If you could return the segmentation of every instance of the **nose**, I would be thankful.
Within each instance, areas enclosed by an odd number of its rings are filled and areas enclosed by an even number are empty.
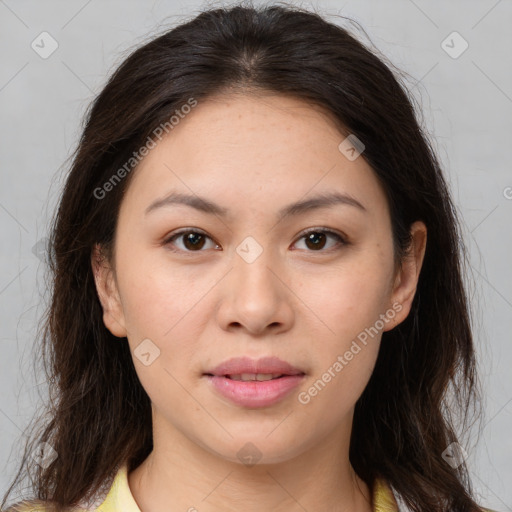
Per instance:
[[[220,326],[226,330],[242,330],[254,336],[272,333],[276,334],[291,328],[294,318],[293,303],[296,299],[292,291],[287,284],[287,276],[283,266],[271,261],[264,250],[254,261],[247,260],[235,253],[233,267],[222,283],[220,303],[217,313]]]

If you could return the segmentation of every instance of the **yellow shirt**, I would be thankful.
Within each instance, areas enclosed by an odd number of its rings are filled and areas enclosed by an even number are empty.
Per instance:
[[[95,510],[99,512],[141,512],[133,496],[129,487],[127,473],[127,465],[123,465],[116,474],[110,489],[101,504],[95,508],[93,507],[89,510]],[[381,479],[377,479],[372,490],[373,512],[399,512],[398,504],[391,489],[385,480]],[[33,501],[29,503],[25,502],[16,506],[10,508],[5,512],[44,512],[47,510],[43,505]],[[494,512],[484,508],[483,511]],[[82,508],[73,510],[87,510]]]
[[[141,512],[136,503],[129,489],[127,477],[127,469],[125,465],[117,474],[110,491],[102,504],[97,510],[100,512]],[[373,499],[375,504],[373,510],[375,512],[398,512],[397,504],[390,489],[383,481],[379,481],[374,489],[374,495]]]

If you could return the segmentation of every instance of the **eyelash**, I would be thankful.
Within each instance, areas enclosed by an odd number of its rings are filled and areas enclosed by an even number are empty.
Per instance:
[[[350,245],[346,238],[346,237],[337,232],[323,228],[311,228],[301,233],[297,240],[303,239],[308,235],[312,233],[321,233],[326,235],[330,235],[337,239],[339,245],[343,246]],[[182,235],[191,233],[203,235],[213,241],[214,240],[204,232],[200,230],[189,228],[185,228],[170,235],[163,243],[163,245],[167,246]],[[312,250],[308,250],[307,252],[316,253],[314,252],[323,253],[328,253],[332,251],[341,249],[341,246],[335,247],[329,249],[316,251]],[[204,252],[204,250],[192,251],[180,249],[169,249],[174,252],[182,252],[190,254]]]

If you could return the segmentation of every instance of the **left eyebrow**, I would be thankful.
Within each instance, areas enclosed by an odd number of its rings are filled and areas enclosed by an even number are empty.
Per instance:
[[[336,192],[324,193],[305,200],[300,201],[290,204],[278,211],[277,215],[278,221],[288,215],[299,215],[315,209],[330,208],[336,205],[346,205],[354,207],[366,213],[367,209],[357,200],[349,195]],[[207,199],[196,195],[192,195],[175,192],[172,192],[165,197],[157,200],[148,206],[145,211],[145,216],[156,209],[177,204],[185,205],[208,214],[215,215],[226,218],[231,211]]]

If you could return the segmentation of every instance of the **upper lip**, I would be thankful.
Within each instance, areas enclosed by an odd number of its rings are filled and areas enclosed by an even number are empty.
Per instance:
[[[256,360],[248,357],[235,357],[223,362],[211,370],[204,373],[217,376],[251,374],[270,374],[299,375],[304,374],[303,371],[276,357],[264,357]]]

